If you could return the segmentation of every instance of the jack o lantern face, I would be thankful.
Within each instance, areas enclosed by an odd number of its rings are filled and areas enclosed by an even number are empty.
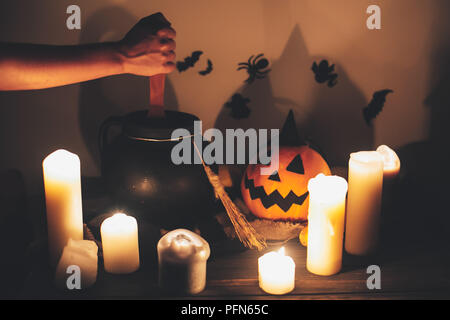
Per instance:
[[[309,180],[321,172],[327,175],[331,174],[329,167],[323,158],[314,150],[306,146],[298,147],[281,147],[279,151],[279,163],[278,170],[269,175],[260,175],[261,168],[265,166],[258,164],[248,166],[241,183],[241,190],[244,201],[252,213],[257,217],[274,220],[281,220],[302,221],[307,220],[307,216],[309,201],[307,186]]]

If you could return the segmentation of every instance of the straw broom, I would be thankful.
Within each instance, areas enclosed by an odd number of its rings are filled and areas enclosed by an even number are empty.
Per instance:
[[[267,247],[267,245],[264,237],[257,233],[256,231],[248,221],[244,215],[237,207],[230,198],[226,191],[217,174],[216,174],[204,163],[199,150],[194,141],[193,143],[195,148],[202,161],[203,166],[209,180],[214,189],[216,198],[220,199],[232,223],[238,238],[247,248],[253,249],[255,248],[259,251]]]

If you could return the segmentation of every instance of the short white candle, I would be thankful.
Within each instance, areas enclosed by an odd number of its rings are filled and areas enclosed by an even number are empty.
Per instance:
[[[186,229],[176,229],[164,235],[159,241],[157,246],[159,267],[159,286],[168,292],[181,293],[196,294],[204,290],[206,283],[206,264],[210,254],[210,248],[208,243],[200,236]]]
[[[345,235],[345,249],[348,253],[356,255],[364,255],[369,253],[375,249],[378,241],[383,180],[383,172],[384,164],[382,156],[377,151],[364,151],[350,154],[349,166],[347,211]]]
[[[270,252],[262,256],[258,260],[258,269],[259,285],[261,289],[270,294],[277,295],[282,295],[291,292],[295,287],[295,264],[292,258],[285,255],[284,246],[277,252]]]
[[[72,274],[67,272],[68,268],[72,266],[78,267],[80,271],[80,289],[85,289],[91,286],[95,283],[97,278],[98,254],[98,249],[97,245],[94,241],[86,240],[75,240],[69,239],[67,246],[65,246],[62,254],[57,266],[55,276],[55,285],[62,289],[68,289],[67,281]]]
[[[136,219],[123,213],[117,213],[112,216],[104,220],[101,226],[101,234],[103,253],[104,267],[107,272],[117,274],[124,274],[131,273],[137,270],[140,266],[138,236],[138,228]]]
[[[49,255],[51,265],[56,266],[64,248],[70,239],[75,240],[83,240],[83,225],[82,202],[81,188],[80,165],[80,161],[78,156],[65,150],[60,149],[52,153],[45,158],[43,162],[43,173],[45,193],[47,217]]]
[[[309,196],[308,231],[307,260],[307,269],[312,273],[326,276],[338,273],[341,269],[342,265],[343,237],[345,221],[346,196],[347,192],[347,181],[343,178],[336,176],[327,176],[320,174],[314,178],[310,179],[308,185]]]

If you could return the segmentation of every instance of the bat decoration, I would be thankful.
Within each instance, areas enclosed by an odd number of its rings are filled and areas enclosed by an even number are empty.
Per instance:
[[[207,68],[204,70],[197,72],[201,75],[204,76],[208,74],[213,70],[212,62],[209,58],[207,61]]]
[[[387,94],[391,93],[394,91],[390,89],[386,89],[375,92],[372,99],[369,103],[363,110],[363,116],[368,126],[369,125],[370,125],[372,120],[376,118],[377,116],[382,110],[386,101],[386,98]]]
[[[231,108],[231,114],[232,118],[237,119],[247,118],[249,115],[251,110],[249,109],[247,105],[250,101],[250,99],[243,97],[241,94],[237,93],[232,96],[231,101],[226,103],[225,105],[227,108]]]
[[[192,55],[185,58],[184,61],[178,61],[176,62],[176,66],[178,71],[181,72],[185,71],[190,68],[193,67],[203,53],[202,51],[195,51],[191,54]]]
[[[327,82],[328,87],[332,87],[336,85],[338,76],[335,72],[334,74],[334,69],[335,65],[334,64],[330,66],[329,67],[329,62],[326,60],[322,60],[319,64],[318,66],[316,62],[314,62],[311,69],[315,75],[315,80],[319,83],[323,83]]]
[[[263,70],[269,65],[269,61],[265,58],[263,58],[264,54],[259,54],[255,58],[253,54],[248,60],[248,62],[242,62],[238,64],[238,71],[244,69],[246,70],[249,76],[245,81],[248,85],[249,84],[253,83],[255,79],[263,79],[271,69]]]

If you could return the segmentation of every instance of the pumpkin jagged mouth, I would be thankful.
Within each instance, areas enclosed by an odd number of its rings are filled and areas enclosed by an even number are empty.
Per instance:
[[[286,197],[282,197],[282,196],[277,189],[268,195],[265,191],[263,186],[256,187],[253,179],[248,178],[247,174],[245,174],[245,188],[249,190],[249,195],[252,200],[260,199],[262,204],[266,209],[276,204],[285,212],[287,212],[293,204],[302,205],[310,193],[308,191],[302,195],[298,196],[291,190]]]

